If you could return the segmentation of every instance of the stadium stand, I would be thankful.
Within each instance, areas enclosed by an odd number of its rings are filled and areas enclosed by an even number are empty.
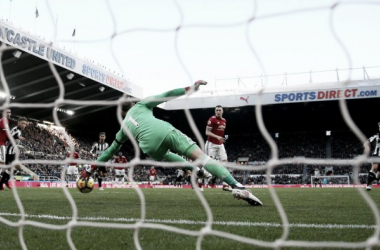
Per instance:
[[[285,158],[298,157],[302,156],[312,158],[326,158],[329,156],[334,159],[345,159],[353,158],[361,153],[363,148],[359,141],[348,131],[334,132],[332,137],[326,137],[323,130],[319,132],[296,132],[282,133],[280,137],[275,139],[279,149],[279,158]],[[39,125],[30,121],[24,132],[25,137],[28,138],[22,145],[25,150],[22,150],[21,159],[65,159],[66,152],[63,132],[49,126]],[[247,157],[249,160],[248,165],[261,165],[270,159],[270,150],[267,144],[260,134],[237,134],[231,136],[226,146],[228,153],[230,162],[237,162],[239,157]],[[287,164],[274,167],[272,175],[272,184],[293,184],[310,183],[310,176],[312,176],[316,167],[322,169],[323,173],[328,174],[324,171],[325,166],[314,166],[291,164]],[[259,170],[257,171],[233,171],[234,176],[245,184],[266,184],[265,174],[265,170]],[[60,178],[61,174],[61,166],[48,164],[30,164],[26,166],[39,176],[50,176]],[[91,138],[83,137],[74,137],[69,134],[72,140],[80,149],[80,155],[82,159],[90,159]],[[170,184],[174,183],[175,177],[175,168],[161,168],[157,166],[159,180],[164,184]],[[134,181],[141,182],[148,182],[148,172],[149,166],[137,166],[134,171]],[[352,166],[334,166],[332,175],[352,175]],[[360,167],[360,179],[361,183],[365,183],[365,177],[370,167],[369,163]],[[133,158],[133,148],[127,145],[122,149],[128,160]],[[113,179],[113,172],[109,170],[108,182]],[[16,119],[11,119],[10,127],[16,125]],[[24,171],[22,175],[28,175]]]

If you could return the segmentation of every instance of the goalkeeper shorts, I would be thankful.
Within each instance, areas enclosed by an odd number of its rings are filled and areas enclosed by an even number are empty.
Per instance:
[[[167,154],[171,151],[183,156],[189,157],[194,150],[198,147],[194,141],[192,140],[187,136],[175,128],[174,130],[169,133],[165,138],[159,147],[157,151],[149,155],[151,157],[156,160],[162,160],[166,154]]]

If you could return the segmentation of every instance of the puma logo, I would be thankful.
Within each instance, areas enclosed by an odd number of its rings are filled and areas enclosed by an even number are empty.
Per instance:
[[[240,97],[240,100],[242,100],[246,102],[248,105],[248,102],[249,96],[246,97],[248,98]]]

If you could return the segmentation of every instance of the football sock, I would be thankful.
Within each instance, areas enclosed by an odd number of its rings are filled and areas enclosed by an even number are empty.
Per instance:
[[[236,181],[229,171],[217,161],[210,158],[209,156],[205,155],[202,159],[205,169],[210,173],[230,185],[234,185],[241,184]]]
[[[171,152],[170,152],[164,156],[164,159],[168,161],[169,162],[189,162],[185,160],[185,159],[178,155]],[[193,170],[194,166],[189,165],[189,166],[182,167],[185,169],[188,170]]]
[[[99,188],[102,187],[102,177],[98,177],[98,180]]]
[[[232,185],[238,184],[238,183],[232,176],[226,168],[221,165],[218,161],[211,159],[209,156],[205,155],[202,159],[202,162],[206,170],[218,178],[226,182],[227,184]],[[170,152],[171,153],[169,153],[165,155],[165,159],[170,162],[187,162],[187,161],[178,155]],[[183,167],[186,169],[191,170],[195,167],[193,166],[189,166],[187,167]]]
[[[374,174],[372,171],[369,171],[367,179],[367,185],[370,185],[376,178],[375,172]]]

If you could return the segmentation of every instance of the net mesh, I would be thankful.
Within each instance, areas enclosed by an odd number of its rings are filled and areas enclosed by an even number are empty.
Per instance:
[[[331,166],[350,165],[354,166],[353,180],[355,184],[359,184],[358,176],[360,165],[371,160],[376,162],[376,159],[370,159],[364,155],[351,159],[334,160],[306,158],[284,158],[280,159],[277,145],[267,130],[263,120],[261,95],[267,91],[271,91],[279,89],[269,84],[265,64],[259,53],[259,46],[255,45],[254,37],[260,34],[251,28],[264,20],[270,19],[276,21],[281,17],[285,16],[289,17],[321,11],[326,11],[328,15],[325,20],[329,22],[329,32],[335,41],[337,48],[344,54],[349,68],[354,68],[349,49],[345,42],[340,36],[334,24],[336,13],[349,5],[356,5],[367,8],[379,8],[379,3],[370,1],[334,2],[327,5],[291,10],[260,16],[255,13],[260,6],[256,1],[252,2],[251,15],[243,20],[230,22],[216,25],[210,24],[184,24],[183,20],[187,18],[187,3],[174,1],[174,5],[177,10],[176,16],[178,19],[173,28],[140,28],[140,25],[120,31],[116,29],[117,23],[114,17],[113,5],[109,1],[105,1],[107,15],[112,19],[113,25],[108,27],[112,34],[103,39],[97,37],[87,40],[76,41],[76,43],[93,43],[101,41],[110,41],[111,47],[107,53],[112,54],[115,64],[123,71],[112,44],[117,42],[117,37],[138,32],[146,32],[157,38],[164,33],[172,34],[174,41],[173,52],[177,58],[180,69],[186,72],[187,82],[194,82],[194,77],[191,72],[191,66],[179,48],[184,41],[180,38],[182,32],[192,29],[211,32],[216,29],[223,29],[227,30],[232,27],[240,27],[244,30],[245,40],[250,49],[252,59],[257,65],[263,75],[256,84],[258,97],[255,104],[256,118],[259,130],[270,147],[272,157],[265,165],[255,166],[254,170],[266,170],[267,183],[271,186],[270,176],[275,167],[286,164],[302,164],[324,166]],[[249,244],[253,246],[279,249],[284,247],[317,248],[370,248],[379,244],[380,222],[380,216],[378,208],[373,199],[362,189],[358,189],[358,191],[370,208],[375,219],[376,226],[372,236],[362,242],[316,241],[301,241],[288,239],[291,224],[275,189],[269,187],[269,192],[281,219],[282,235],[277,239],[270,242],[229,233],[213,229],[213,214],[204,196],[196,188],[194,191],[202,204],[207,218],[204,227],[198,231],[188,230],[158,222],[152,222],[146,219],[146,199],[140,188],[134,187],[140,200],[141,214],[138,220],[124,223],[102,222],[94,222],[78,220],[78,214],[77,205],[67,188],[63,185],[62,189],[71,207],[71,218],[69,222],[62,225],[57,225],[38,222],[27,216],[17,188],[12,189],[21,217],[16,223],[0,215],[0,223],[19,228],[19,239],[23,250],[28,248],[24,235],[24,227],[28,225],[41,228],[66,231],[67,241],[71,249],[77,249],[72,239],[72,231],[74,227],[80,226],[100,228],[113,228],[134,230],[134,248],[142,249],[139,234],[141,228],[164,230],[178,234],[197,237],[196,249],[200,249],[205,236],[215,236]],[[94,101],[68,100],[64,98],[65,87],[54,63],[48,62],[60,91],[57,99],[48,103],[20,103],[10,100],[10,91],[2,66],[0,66],[1,80],[7,97],[1,108],[4,113],[7,108],[15,108],[52,109],[55,124],[61,125],[57,109],[66,104],[71,104],[83,106],[118,106],[118,112],[124,99],[109,101],[98,100]],[[339,104],[341,112],[347,125],[362,143],[367,140],[352,119],[344,99],[340,99]],[[130,168],[129,177],[133,181],[133,169],[137,164],[156,165],[173,168],[173,164],[140,159],[137,142],[132,139],[131,141],[136,153],[135,158],[128,164]],[[18,151],[16,152],[16,160],[12,163],[12,167],[18,164],[33,164],[37,163],[50,164],[67,164],[69,160],[62,161],[48,160],[20,160]],[[196,126],[189,110],[185,109],[185,113],[191,128],[201,146],[205,144]],[[351,81],[351,70],[348,70],[346,80],[341,82],[341,89],[345,88]],[[248,166],[241,166],[229,163],[227,167],[239,170],[246,170]],[[14,48],[2,43],[0,50],[1,54]],[[294,91],[302,91],[304,86],[294,85],[287,88]],[[51,2],[43,3],[53,17]],[[119,111],[117,115],[120,125],[123,121]],[[79,159],[80,164],[91,163]],[[71,141],[69,136],[65,133],[66,140]],[[287,81],[283,79],[282,85],[287,85]],[[14,138],[10,137],[11,143],[15,144]],[[57,21],[52,17],[52,24]],[[314,84],[315,89],[320,85]],[[53,31],[57,32],[57,25]],[[57,42],[69,42],[64,40]],[[216,5],[222,4],[217,1]],[[72,150],[74,145],[70,144]],[[192,178],[196,178],[193,173]]]

